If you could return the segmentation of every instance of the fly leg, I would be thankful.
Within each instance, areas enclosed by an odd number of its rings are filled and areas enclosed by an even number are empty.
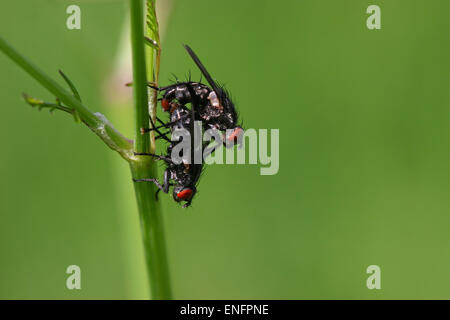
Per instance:
[[[159,160],[162,160],[168,163],[173,163],[173,162],[170,158],[163,156],[151,153],[141,153],[135,152],[134,155],[145,156],[151,156]]]
[[[165,133],[161,135],[155,137],[156,140],[162,138],[167,141],[167,139],[169,139],[167,135],[169,133]]]
[[[190,206],[191,205],[191,201],[187,201],[182,207],[182,208],[186,208]]]
[[[156,120],[163,125],[158,126],[155,126],[150,116],[150,121],[152,125],[152,128],[141,128],[141,134],[152,131],[154,130],[160,135],[155,138],[157,139],[162,138],[166,140],[166,141],[170,141],[170,140],[167,136],[168,132],[163,133],[158,129],[164,128],[168,128],[177,123],[181,120],[183,120],[189,116],[190,115],[182,115],[177,120],[170,122],[165,123],[160,119],[157,116]]]
[[[164,184],[162,189],[160,188],[159,187],[155,194],[155,199],[158,200],[158,193],[161,191],[165,192],[163,193],[168,193],[169,189],[169,187],[173,185],[173,184],[169,182],[170,180],[170,173],[168,169],[166,169],[164,173]]]
[[[154,124],[152,128],[141,128],[141,132],[144,133],[152,131],[158,131],[156,132],[160,135],[155,137],[155,139],[157,139],[164,138],[167,142],[168,137],[166,136],[169,134],[170,130],[165,132],[162,132],[158,130],[162,128],[168,129],[166,128],[170,128],[171,125],[175,123],[176,122],[172,122],[164,123],[160,118],[156,117],[157,122],[158,122],[162,125],[158,126],[154,126]]]
[[[159,126],[153,128],[155,129],[166,128],[168,128],[182,120],[183,120],[190,116],[189,114],[186,114],[182,115],[177,119],[173,121],[165,123],[160,119],[158,117],[156,118],[158,122],[159,122],[163,125]],[[150,131],[154,129],[152,129],[145,129],[143,130]]]
[[[156,83],[152,82],[148,82],[147,85],[149,87],[158,91],[162,91],[163,89],[157,86]]]
[[[153,182],[158,188],[160,190],[166,193],[168,193],[165,191],[166,187],[165,185],[161,185],[156,178],[152,178],[138,179],[133,178],[132,180],[135,182]],[[167,188],[168,190],[168,187]]]
[[[158,189],[155,194],[155,199],[158,200],[158,195],[160,191],[161,191],[167,194],[169,190],[169,187],[173,185],[170,181],[170,173],[168,169],[166,169],[164,173],[164,183],[162,184],[155,178],[136,179],[132,178],[134,182],[152,182],[156,185]]]
[[[170,143],[171,143],[171,140],[167,137],[167,133],[162,133],[155,125],[151,116],[150,115],[149,120],[150,118],[151,128],[140,128],[141,134],[143,134],[150,131],[154,130],[155,131],[159,134],[159,137],[157,138],[162,138]]]

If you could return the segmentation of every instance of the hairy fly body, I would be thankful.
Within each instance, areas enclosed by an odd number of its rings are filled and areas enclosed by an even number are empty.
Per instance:
[[[181,105],[185,105],[192,102],[194,97],[197,101],[199,105],[194,114],[196,120],[202,121],[206,129],[213,129],[222,131],[226,131],[223,135],[223,142],[227,147],[232,146],[238,141],[243,132],[242,127],[238,124],[238,115],[233,102],[225,88],[217,84],[212,78],[197,56],[189,46],[185,45],[185,48],[206,79],[210,87],[202,83],[189,81],[176,83],[168,86],[158,88],[153,87],[164,94],[161,99],[161,105],[163,110],[171,113]]]
[[[156,179],[152,178],[146,179],[134,179],[135,182],[153,182],[158,188],[157,195],[160,190],[167,194],[171,185],[173,188],[173,199],[177,202],[185,202],[183,208],[190,206],[193,198],[197,191],[197,185],[203,170],[203,161],[198,164],[193,162],[195,141],[194,140],[194,123],[195,119],[194,114],[197,107],[197,100],[195,97],[192,101],[192,110],[190,110],[184,105],[179,105],[171,111],[170,122],[166,123],[159,127],[156,127],[151,118],[152,128],[160,137],[169,142],[166,153],[166,155],[159,155],[148,153],[135,153],[139,155],[151,156],[166,163],[166,168],[164,172],[163,184]],[[172,151],[175,145],[182,141],[172,141],[167,134],[160,131],[162,127],[169,128],[172,136],[178,130],[186,130],[190,133],[191,141],[191,153],[190,157],[191,161],[183,161],[179,163],[174,162],[171,157]],[[194,86],[186,84],[188,92],[194,94]],[[202,155],[207,147],[207,144],[202,144]],[[184,155],[179,155],[184,159]]]

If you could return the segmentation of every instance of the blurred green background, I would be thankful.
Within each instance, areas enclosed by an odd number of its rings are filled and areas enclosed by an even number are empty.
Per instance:
[[[260,176],[258,165],[210,166],[202,179],[193,207],[185,210],[174,204],[170,196],[162,197],[171,276],[175,298],[369,299],[450,298],[450,158],[449,21],[450,2],[446,0],[417,1],[293,0],[276,1],[158,0],[165,9],[161,84],[167,84],[172,72],[182,78],[190,69],[198,79],[198,72],[180,45],[190,43],[213,75],[230,88],[246,128],[280,128],[280,170],[276,176]],[[22,92],[51,101],[51,95],[0,53],[0,133],[3,138],[0,165],[0,298],[51,299],[148,298],[138,219],[127,165],[108,149],[91,132],[62,113],[32,110],[21,99]],[[54,78],[61,68],[76,82],[86,106],[105,115],[131,137],[130,122],[132,109],[105,96],[105,84],[114,72],[128,11],[127,1],[2,0],[0,7],[0,35]],[[66,290],[66,269],[71,263],[81,266],[82,290]],[[78,4],[82,11],[82,29],[70,31],[66,27],[67,5]],[[366,289],[366,268],[373,264],[381,266],[381,290]],[[366,8],[372,4],[380,5],[382,30],[368,30]]]

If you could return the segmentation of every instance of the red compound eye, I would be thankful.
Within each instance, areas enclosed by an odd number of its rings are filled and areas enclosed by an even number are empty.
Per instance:
[[[228,136],[227,140],[231,142],[232,141],[237,142],[238,138],[243,132],[244,131],[240,128],[236,128],[232,133],[230,136]]]
[[[162,99],[161,104],[162,107],[164,111],[169,111],[170,107],[170,104],[168,100],[164,99]]]
[[[190,189],[185,189],[183,190],[178,193],[177,192],[177,197],[180,199],[185,200],[189,199],[192,195],[193,191]]]

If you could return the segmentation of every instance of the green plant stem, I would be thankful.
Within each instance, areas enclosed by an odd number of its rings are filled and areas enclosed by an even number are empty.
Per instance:
[[[139,210],[142,235],[145,253],[145,257],[150,285],[152,299],[159,300],[172,299],[169,275],[168,263],[166,253],[164,231],[162,217],[160,213],[159,206],[155,199],[155,188],[152,183],[144,182],[137,182],[135,185],[135,191],[138,209]],[[153,176],[154,170],[153,160],[135,162],[130,165],[133,177],[140,178]]]
[[[156,11],[156,0],[146,0],[147,18],[145,32],[146,37],[157,44],[152,46],[148,45],[145,47],[147,60],[149,62],[147,65],[147,76],[154,85],[158,87],[160,65],[161,47],[161,43],[159,33],[159,26]],[[153,88],[148,87],[150,106],[149,111],[154,123],[156,123],[156,115],[157,91]],[[154,132],[151,132],[151,139],[153,146],[155,143],[155,136]],[[152,148],[152,152],[154,152],[154,148]]]
[[[83,122],[94,132],[112,149],[118,152],[121,156],[127,160],[133,155],[131,142],[128,140],[119,132],[102,116],[96,115],[86,108],[80,101],[43,72],[35,66],[19,53],[2,38],[0,36],[0,50],[10,58],[18,65],[61,101],[73,110],[77,112]]]
[[[154,197],[156,189],[152,182],[135,182],[134,184],[141,225],[146,260],[152,299],[171,299],[171,292],[165,243],[163,223],[159,206]],[[135,152],[146,153],[155,148],[151,146],[149,133],[141,134],[141,128],[149,128],[149,119],[146,68],[144,44],[143,0],[130,0],[131,41],[133,64],[133,92],[134,96],[136,125],[135,132],[136,137],[135,144]],[[155,177],[156,170],[153,159],[148,156],[138,156],[130,165],[133,178],[138,179]]]

